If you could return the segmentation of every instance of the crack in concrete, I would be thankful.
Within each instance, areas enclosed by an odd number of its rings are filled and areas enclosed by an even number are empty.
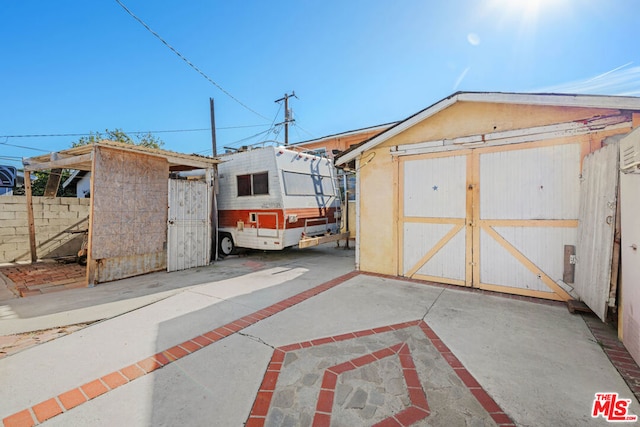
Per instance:
[[[443,288],[438,295],[431,304],[431,305],[428,306],[425,313],[420,320],[425,321],[426,316],[428,315],[430,311],[438,301],[445,291],[447,289]]]
[[[265,342],[265,341],[258,337],[242,332],[238,331],[239,332],[235,332],[240,335],[255,341],[271,348],[275,350],[276,347]]]

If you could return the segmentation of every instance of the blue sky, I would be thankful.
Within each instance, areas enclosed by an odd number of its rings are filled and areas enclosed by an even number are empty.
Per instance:
[[[115,0],[6,1],[0,3],[0,164],[20,166],[20,159],[67,148],[78,136],[27,137],[23,135],[79,134],[118,128],[130,133],[140,131],[183,131],[154,133],[166,142],[164,148],[185,153],[211,154],[209,97],[215,98],[218,147],[239,146],[271,139],[284,140],[281,126],[270,132],[272,124],[281,122],[283,114],[275,100],[294,90],[298,98],[290,100],[296,122],[290,130],[291,143],[402,119],[457,91],[558,92],[640,96],[640,56],[637,27],[640,5],[636,0],[415,0],[231,1],[121,0],[129,9],[230,95],[226,94],[193,69],[128,14]]]

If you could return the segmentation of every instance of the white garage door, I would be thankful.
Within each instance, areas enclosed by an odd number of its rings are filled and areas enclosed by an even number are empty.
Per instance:
[[[566,300],[571,298],[560,285],[564,268],[564,245],[575,245],[579,202],[580,144],[526,144],[402,157],[400,165],[401,182],[400,247],[403,275],[427,280],[557,300]]]

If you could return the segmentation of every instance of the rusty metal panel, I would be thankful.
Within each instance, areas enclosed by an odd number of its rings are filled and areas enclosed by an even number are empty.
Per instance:
[[[170,179],[169,184],[168,242],[167,247],[167,271],[177,271],[209,264],[211,249],[211,199],[212,195],[210,186],[206,182],[191,180],[178,180]]]
[[[581,298],[601,320],[605,321],[609,299],[610,281],[618,187],[619,149],[618,143],[614,143],[590,154],[584,159],[580,192],[580,206],[578,236],[576,251],[577,259],[575,281],[576,291]]]
[[[580,144],[565,144],[520,150],[503,151],[481,154],[480,177],[481,186],[480,197],[480,219],[576,219],[578,211],[580,163]]]

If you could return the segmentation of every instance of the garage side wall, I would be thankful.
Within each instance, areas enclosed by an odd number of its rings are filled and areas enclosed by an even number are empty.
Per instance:
[[[397,256],[396,252],[397,240],[396,220],[397,216],[397,161],[390,156],[388,147],[368,152],[362,156],[360,174],[360,224],[359,247],[359,266],[361,270],[371,272],[385,274],[397,274]]]
[[[89,283],[99,283],[166,269],[167,214],[168,196],[167,184],[169,169],[167,159],[101,147],[97,147],[95,154],[92,189],[92,217],[90,245]]]

